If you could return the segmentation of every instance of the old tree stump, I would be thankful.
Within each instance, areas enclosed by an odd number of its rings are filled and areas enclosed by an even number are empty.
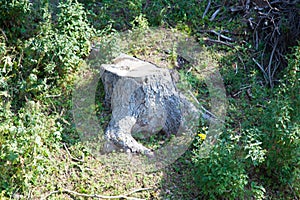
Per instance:
[[[109,124],[105,131],[105,137],[107,141],[106,147],[107,151],[116,147],[121,148],[128,152],[132,152],[141,153],[149,156],[153,151],[140,144],[136,139],[138,137],[148,137],[161,131],[165,132],[166,135],[177,134],[181,134],[179,130],[185,120],[185,116],[191,115],[196,116],[198,112],[194,105],[187,100],[176,88],[175,79],[170,70],[164,68],[160,68],[152,64],[124,54],[122,54],[114,60],[114,64],[109,64],[101,65],[101,79],[103,83],[105,92],[105,105],[110,107],[112,112],[112,116]]]

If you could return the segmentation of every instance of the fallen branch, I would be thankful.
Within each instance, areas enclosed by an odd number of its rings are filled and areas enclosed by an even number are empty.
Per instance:
[[[52,95],[46,95],[45,98],[51,98],[60,97],[62,95],[60,94],[54,94]]]
[[[269,82],[272,89],[273,87],[273,78],[271,72],[272,63],[274,54],[278,43],[278,41],[277,39],[272,50],[271,55],[269,60],[268,69],[268,74]]]
[[[248,0],[246,1],[245,10],[248,11],[250,7],[250,0]]]
[[[267,74],[261,65],[253,58],[252,59],[262,72],[265,79],[266,83],[268,83],[269,79]]]
[[[84,162],[84,157],[83,155],[82,159],[78,159],[72,156],[67,147],[65,143],[63,143],[63,145],[65,149],[66,150],[68,155],[71,159],[71,160],[79,162]]]
[[[6,42],[7,41],[8,41],[7,37],[4,31],[0,28],[0,32],[1,32]]]
[[[220,40],[215,40],[208,38],[204,39],[204,40],[209,42],[216,43],[224,45],[231,47],[234,47],[233,44],[228,43]]]
[[[214,34],[218,36],[218,40],[220,40],[220,38],[222,38],[229,41],[233,41],[233,39],[224,35],[221,34],[221,33],[214,30],[210,30],[209,32]]]
[[[206,15],[209,9],[211,4],[211,0],[209,0],[208,3],[208,4],[203,14],[202,18],[203,20]]]
[[[241,93],[242,92],[244,91],[242,90],[248,89],[252,87],[253,86],[250,85],[243,87],[239,89],[240,90],[231,96],[235,97]]]
[[[294,190],[290,183],[288,183],[288,185],[294,196],[295,200],[299,200],[299,197],[298,199],[297,195]]]
[[[110,196],[95,194],[90,194],[78,193],[78,192],[67,189],[56,190],[51,192],[40,199],[43,200],[44,200],[51,196],[51,195],[61,193],[66,193],[77,196],[90,198],[107,199],[122,199],[137,200],[141,200],[143,199],[132,197],[128,197],[131,195],[135,193],[143,191],[152,190],[151,188],[139,188],[141,189],[136,189],[124,195]]]
[[[218,8],[212,15],[210,19],[210,21],[212,21],[216,18],[217,14],[221,11],[221,8]]]
[[[189,93],[194,100],[198,105],[200,107],[201,111],[200,111],[203,117],[206,119],[213,120],[211,119],[216,120],[217,120],[223,123],[224,123],[226,122],[220,119],[215,115],[202,106],[195,96],[194,95],[189,89],[188,91]]]

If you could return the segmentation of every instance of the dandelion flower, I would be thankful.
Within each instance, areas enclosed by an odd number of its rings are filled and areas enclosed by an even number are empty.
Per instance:
[[[207,139],[206,138],[206,134],[202,134],[202,133],[197,135],[203,140]]]

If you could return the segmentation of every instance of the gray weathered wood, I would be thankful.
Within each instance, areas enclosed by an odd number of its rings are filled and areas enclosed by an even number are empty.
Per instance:
[[[131,152],[136,152],[149,155],[152,151],[136,141],[135,137],[148,137],[162,130],[168,135],[175,134],[180,134],[178,131],[183,122],[187,112],[197,115],[198,111],[186,98],[177,91],[176,85],[168,69],[160,68],[152,64],[124,54],[122,54],[114,60],[114,64],[101,65],[101,79],[103,83],[105,92],[105,105],[110,107],[112,111],[112,118],[105,132],[105,136],[110,145],[107,146],[115,146]]]

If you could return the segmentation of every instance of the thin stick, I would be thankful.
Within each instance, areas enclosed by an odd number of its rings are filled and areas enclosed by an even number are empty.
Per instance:
[[[209,38],[207,39],[205,39],[205,41],[214,42],[212,43],[217,43],[231,47],[235,47],[231,44],[223,41],[218,40],[214,40]]]
[[[247,0],[246,3],[246,7],[245,5],[246,10],[249,10],[250,6],[250,0]]]
[[[202,17],[203,20],[206,15],[209,9],[211,4],[211,0],[209,0],[208,5],[207,5]]]
[[[143,191],[153,190],[150,188],[138,188],[140,189],[135,189],[125,195],[128,196],[135,193]]]
[[[243,60],[239,54],[237,54],[239,59],[242,63],[243,64],[243,68],[246,69],[246,68],[245,64]]]
[[[234,97],[240,94],[243,90],[248,89],[252,87],[251,85],[247,86],[246,86],[239,89],[239,91],[232,95]]]
[[[297,195],[290,184],[289,182],[288,185],[293,194],[295,198],[295,200],[299,200],[299,197],[298,199]]]
[[[271,72],[271,67],[274,54],[278,43],[278,40],[276,40],[276,42],[273,48],[269,61],[268,68],[268,72],[269,80],[271,88],[273,88],[273,84],[272,77],[273,79]]]
[[[280,65],[279,61],[275,66],[272,73],[272,78],[273,78],[276,71]]]
[[[45,98],[51,98],[60,97],[62,95],[60,94],[54,94],[52,95],[46,95]]]
[[[210,19],[210,21],[212,21],[216,18],[217,14],[221,11],[221,8],[218,8],[213,14]]]
[[[0,28],[0,30],[4,37],[5,41],[8,41],[7,37],[4,31]]]
[[[233,41],[233,39],[224,35],[223,35],[220,33],[214,30],[210,30],[212,31],[208,31],[210,32],[217,35],[220,39],[221,38],[225,39],[229,41]]]
[[[216,120],[220,121],[224,123],[224,121],[217,118],[217,116],[212,113],[202,106],[200,103],[190,90],[188,90],[189,93],[199,106],[203,111],[201,111],[203,115],[204,114],[205,114],[209,116],[209,118],[214,118]]]
[[[51,196],[51,195],[59,193],[66,193],[71,194],[77,196],[85,197],[90,198],[107,199],[124,199],[137,200],[141,200],[143,199],[133,197],[129,197],[131,194],[139,192],[149,190],[153,190],[150,188],[139,188],[141,189],[136,189],[124,195],[110,196],[95,194],[90,194],[78,193],[78,192],[67,189],[57,190],[53,191],[41,198],[41,200],[44,200]]]
[[[268,83],[268,75],[267,74],[261,65],[253,58],[252,59],[256,64],[262,72],[266,82]]]
[[[67,152],[67,153],[71,159],[72,160],[79,162],[84,162],[84,156],[82,159],[78,159],[72,156],[69,151],[65,143],[63,143],[63,145],[65,149]]]

